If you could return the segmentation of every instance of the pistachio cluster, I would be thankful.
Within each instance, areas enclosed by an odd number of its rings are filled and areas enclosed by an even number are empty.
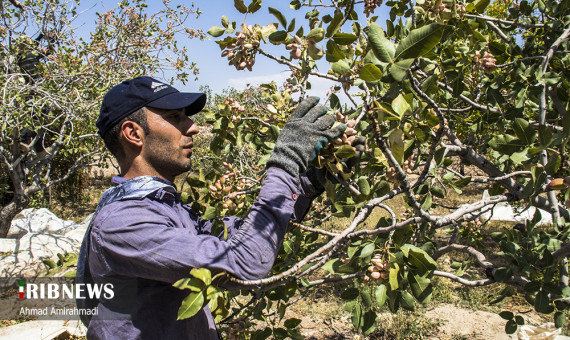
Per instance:
[[[230,107],[230,108],[234,109],[239,112],[244,112],[245,110],[244,106],[239,103],[239,102],[228,96],[224,102],[222,103],[225,105],[229,105]]]
[[[290,51],[290,55],[291,59],[300,59],[302,55],[302,48],[303,48],[302,44],[302,40],[296,35],[293,37],[295,42],[290,44],[286,45],[286,49]]]
[[[383,280],[389,277],[389,264],[383,262],[381,254],[376,254],[371,260],[372,265],[368,267],[368,276],[363,277],[365,281],[369,281],[370,278],[375,279],[379,284]]]
[[[251,186],[251,180],[239,176],[239,173],[232,164],[226,162],[222,162],[222,166],[226,169],[224,175],[208,187],[212,196],[217,199],[223,200],[222,208],[229,210],[231,212],[238,210],[243,209],[245,205],[245,198],[244,194],[237,194],[237,193]]]
[[[391,167],[386,170],[386,177],[387,181],[395,185],[395,186],[399,186],[400,185],[395,168]],[[402,163],[401,167],[403,171],[409,174],[412,173],[412,169],[409,168],[410,164],[410,160],[406,160]]]
[[[420,0],[415,4],[427,12],[430,12],[444,20],[448,20],[452,18],[453,14],[453,4],[443,2],[440,0],[431,1],[429,0]],[[466,13],[465,5],[461,4],[455,4],[455,11],[458,16],[461,17]]]
[[[364,12],[367,18],[368,18],[370,14],[371,14],[375,11],[376,7],[380,7],[382,5],[383,1],[384,0],[364,0],[364,6],[365,4]]]
[[[475,57],[474,56],[475,69],[480,70],[481,70],[487,73],[491,73],[496,67],[496,63],[495,65],[496,60],[493,55],[487,51],[486,50],[482,56],[481,51],[477,51]]]
[[[283,84],[283,88],[291,93],[294,93],[300,91],[300,86],[296,79],[292,77],[291,78],[287,78],[285,82]]]
[[[356,120],[351,120],[349,121],[347,116],[343,115],[339,112],[336,112],[337,124],[340,123],[346,124],[347,128],[341,136],[334,139],[327,147],[322,149],[317,160],[317,167],[325,167],[333,173],[338,175],[344,180],[348,180],[352,174],[352,168],[359,162],[361,154],[366,151],[366,138],[362,136],[358,136],[355,128]],[[344,159],[336,152],[340,149],[347,146],[351,146],[354,151],[354,156]]]
[[[254,28],[251,24],[247,26],[242,26],[243,32],[236,32],[236,41],[228,45],[221,55],[222,57],[226,57],[229,61],[229,65],[233,65],[238,70],[243,70],[247,68],[250,72],[255,62],[256,50],[259,46],[260,42],[255,33]]]

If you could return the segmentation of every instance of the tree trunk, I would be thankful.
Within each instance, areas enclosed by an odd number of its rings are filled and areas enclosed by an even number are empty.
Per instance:
[[[8,234],[11,224],[12,219],[20,212],[28,206],[29,200],[24,197],[15,197],[9,204],[5,206],[0,209],[0,238],[6,238]]]

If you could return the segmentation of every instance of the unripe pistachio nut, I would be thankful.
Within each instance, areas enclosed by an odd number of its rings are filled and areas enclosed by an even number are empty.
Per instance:
[[[296,43],[300,45],[302,44],[302,41],[299,36],[295,35],[293,36],[295,37],[293,37]]]
[[[564,179],[560,178],[556,178],[549,182],[548,187],[551,190],[559,190],[564,189],[567,187],[564,182]]]

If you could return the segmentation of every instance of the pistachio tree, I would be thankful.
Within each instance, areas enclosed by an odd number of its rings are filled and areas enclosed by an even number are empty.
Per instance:
[[[189,278],[176,285],[191,292],[181,306],[179,317],[189,317],[208,302],[218,321],[228,323],[230,336],[251,332],[252,338],[298,338],[298,318],[279,323],[289,305],[311,287],[343,281],[355,282],[341,294],[355,329],[367,336],[376,328],[378,306],[386,305],[393,313],[402,308],[410,310],[432,298],[434,277],[441,277],[469,287],[503,284],[502,299],[515,293],[522,294],[537,312],[550,315],[560,327],[570,294],[566,259],[569,254],[569,212],[562,202],[568,201],[570,180],[566,153],[570,124],[568,95],[570,14],[569,0],[528,0],[493,3],[489,0],[311,1],[293,0],[287,12],[263,5],[261,0],[234,0],[235,7],[243,16],[235,18],[224,17],[207,32],[217,40],[223,58],[238,70],[251,70],[259,58],[268,58],[291,73],[285,84],[266,84],[251,90],[263,93],[256,100],[227,98],[209,113],[213,136],[210,144],[220,170],[190,176],[191,189],[183,195],[208,218],[246,212],[263,176],[265,164],[280,130],[300,99],[311,94],[311,78],[329,79],[331,90],[324,100],[340,121],[350,126],[346,133],[318,156],[313,165],[327,171],[324,196],[317,200],[310,215],[287,236],[270,277],[248,282],[217,273],[214,281],[208,270],[194,270]],[[516,206],[542,208],[515,226],[488,235],[481,230],[494,206],[507,202]],[[216,288],[216,280],[229,280],[256,288],[249,296],[249,302]],[[460,206],[452,206],[445,201],[451,194],[473,189],[490,193]],[[524,317],[505,311],[506,331],[512,334],[524,321]],[[469,260],[446,267],[439,259],[451,252],[464,254]],[[274,19],[267,22],[248,22],[248,14],[266,10]],[[397,212],[385,202],[401,198],[406,212]],[[552,215],[552,227],[536,229],[543,215]],[[389,11],[389,19],[382,23],[375,14],[380,9]],[[336,217],[337,228],[324,230],[320,225]],[[471,176],[462,172],[465,165],[477,170]],[[365,145],[354,145],[359,136],[367,137]],[[261,322],[256,331],[248,331],[248,325]],[[345,103],[338,99],[340,91],[349,98]]]
[[[94,156],[102,152],[100,139],[97,135],[95,124],[102,97],[110,87],[128,78],[140,75],[174,70],[179,81],[186,81],[197,69],[189,59],[188,52],[181,44],[185,40],[204,37],[203,32],[185,27],[189,18],[198,14],[196,7],[170,6],[166,0],[160,10],[150,14],[143,0],[120,1],[116,8],[97,14],[94,23],[87,19],[94,9],[85,8],[79,10],[79,1],[46,0],[42,1],[1,1],[0,6],[0,55],[2,104],[0,108],[0,162],[2,169],[2,183],[6,185],[0,210],[0,238],[7,235],[12,218],[29,204],[33,195],[64,181],[77,171],[95,162]],[[57,162],[66,164],[66,171],[55,171],[54,166]]]

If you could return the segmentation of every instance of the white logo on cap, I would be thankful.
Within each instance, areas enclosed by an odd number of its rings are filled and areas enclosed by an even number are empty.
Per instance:
[[[155,93],[164,89],[168,87],[168,86],[162,83],[156,82],[153,81],[151,84],[151,89],[155,89],[154,90]]]

